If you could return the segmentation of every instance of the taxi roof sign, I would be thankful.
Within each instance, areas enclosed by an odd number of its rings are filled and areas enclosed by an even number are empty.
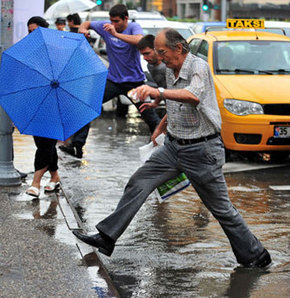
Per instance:
[[[250,28],[255,29],[263,29],[265,28],[264,21],[263,19],[227,19],[226,25],[227,23],[227,28],[238,29],[246,29]]]

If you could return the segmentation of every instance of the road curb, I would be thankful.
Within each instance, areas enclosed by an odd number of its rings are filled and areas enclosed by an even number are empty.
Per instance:
[[[119,298],[121,297],[110,276],[108,271],[106,267],[102,261],[99,257],[96,249],[80,242],[81,241],[75,240],[79,242],[76,245],[84,264],[88,267],[96,266],[99,267],[98,274],[100,274],[107,284],[110,293],[112,293],[115,297]],[[78,214],[71,201],[69,196],[66,192],[64,187],[61,184],[61,193],[64,198],[66,202],[70,208],[76,222],[76,226],[73,222],[73,225],[66,219],[71,217],[67,216],[65,211],[62,207],[61,199],[59,197],[59,205],[61,209],[64,218],[67,224],[69,230],[74,230],[78,229],[82,231],[87,232]]]

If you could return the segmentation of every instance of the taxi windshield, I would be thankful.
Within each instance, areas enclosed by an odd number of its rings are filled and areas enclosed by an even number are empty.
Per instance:
[[[214,58],[214,70],[216,74],[230,75],[235,74],[243,74],[247,75],[252,74],[281,74],[290,75],[290,42],[284,41],[266,41],[256,40],[254,41],[229,41],[217,42],[215,43]]]

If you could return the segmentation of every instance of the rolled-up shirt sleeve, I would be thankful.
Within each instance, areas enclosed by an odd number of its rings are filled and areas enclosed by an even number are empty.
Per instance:
[[[90,29],[92,29],[96,31],[97,33],[103,37],[104,35],[104,27],[103,29],[104,24],[109,23],[109,21],[91,21],[90,25]]]
[[[134,22],[133,24],[132,22],[132,29],[131,34],[134,35],[144,35],[144,33],[142,28],[139,24]]]

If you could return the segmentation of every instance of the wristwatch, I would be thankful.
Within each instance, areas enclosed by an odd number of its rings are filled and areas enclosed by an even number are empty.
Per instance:
[[[165,90],[163,87],[158,87],[158,90],[160,94],[160,100],[164,100],[164,95],[163,94]]]

